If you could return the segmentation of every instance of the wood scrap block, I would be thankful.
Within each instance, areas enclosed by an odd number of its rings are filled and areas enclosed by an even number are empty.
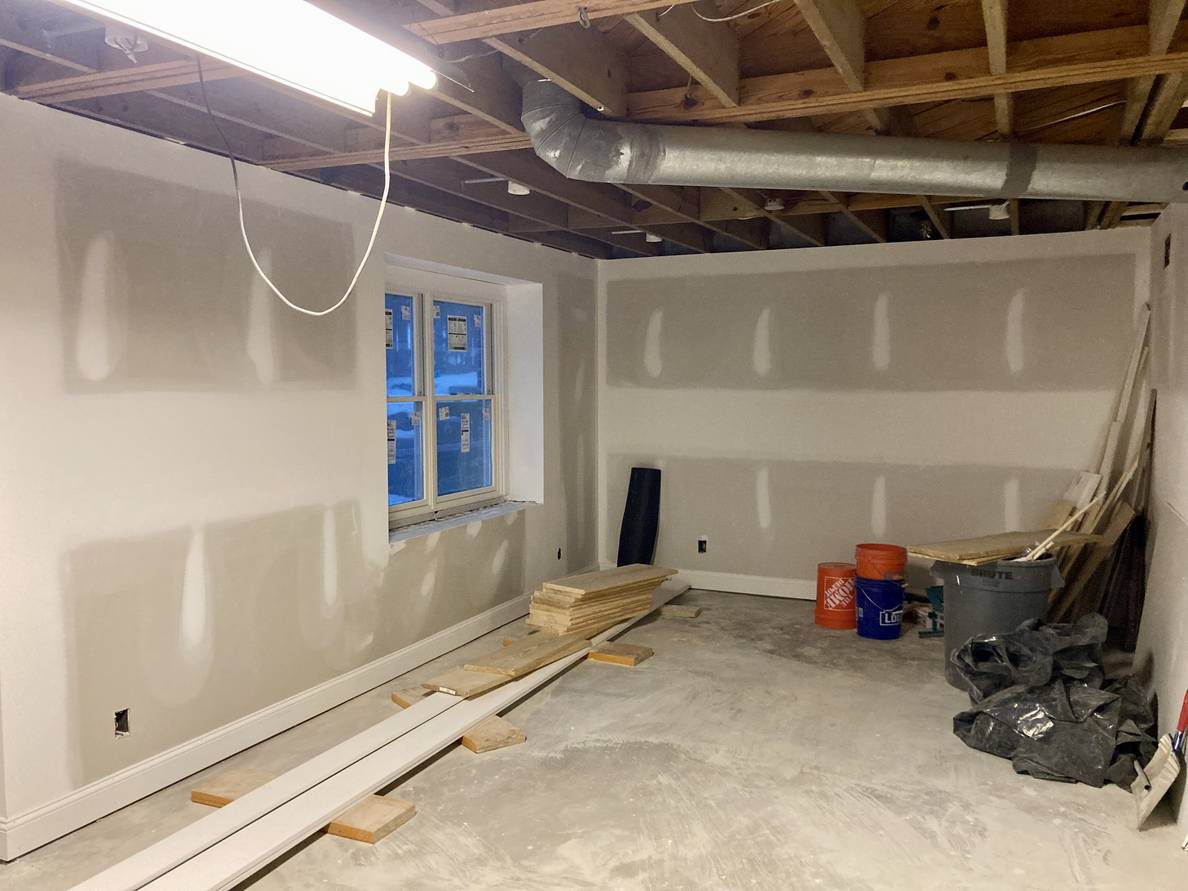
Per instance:
[[[477,671],[470,671],[463,668],[455,668],[424,683],[423,686],[431,690],[467,698],[482,694],[511,680],[508,675]]]
[[[465,671],[503,675],[510,679],[521,677],[536,669],[579,651],[587,646],[586,638],[580,634],[569,634],[561,636],[539,634],[527,638],[465,663]]]
[[[502,646],[509,646],[519,642],[539,633],[537,630],[529,630],[527,634],[523,637],[513,637],[503,638],[502,643],[501,641]]]
[[[408,687],[397,690],[391,694],[391,698],[394,703],[402,708],[408,708],[422,699],[430,695],[433,691],[422,685],[412,687]]]
[[[371,795],[345,811],[321,830],[328,834],[374,844],[415,815],[415,806],[405,800],[376,795]],[[250,768],[235,768],[213,777],[191,790],[191,801],[215,807],[222,807],[275,778],[275,774]]]
[[[236,799],[275,778],[275,774],[251,768],[233,768],[206,780],[200,785],[191,790],[190,797],[192,802],[215,807],[223,807]]]
[[[1002,533],[994,535],[909,546],[907,550],[911,556],[971,565],[977,565],[1017,556],[1026,552],[1050,536],[1055,529]],[[1097,542],[1100,536],[1071,532],[1061,532],[1052,543],[1051,548]]]
[[[461,744],[474,753],[481,753],[526,742],[526,734],[505,719],[496,714],[481,722],[461,737]]]
[[[659,616],[667,618],[697,618],[702,611],[702,607],[674,604],[669,604],[661,607],[659,611]]]
[[[370,795],[334,819],[324,830],[328,834],[363,842],[374,844],[411,819],[416,813],[415,805],[405,800],[378,795]]]
[[[590,651],[588,656],[590,660],[628,666],[636,666],[655,654],[651,648],[644,646],[613,642],[607,642]]]

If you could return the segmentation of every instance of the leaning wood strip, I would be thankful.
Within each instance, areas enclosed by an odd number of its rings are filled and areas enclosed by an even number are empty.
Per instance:
[[[465,670],[474,673],[486,673],[516,678],[586,647],[588,643],[581,634],[569,634],[564,636],[534,636],[479,657],[465,664]]]
[[[584,649],[509,683],[489,695],[474,700],[457,700],[435,720],[421,725],[260,818],[231,837],[207,849],[145,887],[158,891],[168,889],[226,888],[247,877],[313,833],[332,816],[380,788],[390,784],[453,743],[487,717],[504,710],[585,657]],[[688,590],[688,586],[672,583],[656,591],[656,607]],[[629,619],[595,638],[593,645],[601,644],[628,629],[634,622]],[[92,887],[110,889],[109,885],[96,884]]]

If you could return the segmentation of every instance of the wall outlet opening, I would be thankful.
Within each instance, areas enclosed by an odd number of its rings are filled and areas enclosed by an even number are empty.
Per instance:
[[[697,552],[700,554],[706,554],[708,551],[708,538],[705,536],[700,536],[697,541]]]
[[[562,557],[562,549],[558,547],[557,552],[557,560],[561,561]]]
[[[130,724],[129,709],[125,709],[117,710],[114,714],[114,730],[116,738],[130,735]]]

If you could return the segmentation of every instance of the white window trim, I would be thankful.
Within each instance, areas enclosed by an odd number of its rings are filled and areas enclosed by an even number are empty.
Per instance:
[[[478,297],[456,295],[444,290],[400,287],[388,285],[384,293],[414,298],[413,316],[419,348],[414,361],[414,396],[386,397],[386,403],[422,403],[421,439],[423,500],[389,507],[389,530],[450,517],[503,502],[506,497],[506,477],[508,434],[506,419],[506,303],[499,293]],[[437,496],[437,456],[436,439],[437,409],[440,402],[484,400],[491,402],[492,487],[444,496]],[[484,362],[485,393],[439,397],[434,392],[433,380],[434,354],[432,304],[438,300],[484,307]]]

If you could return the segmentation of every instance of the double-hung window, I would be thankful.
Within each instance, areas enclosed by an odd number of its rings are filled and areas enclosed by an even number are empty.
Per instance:
[[[494,304],[431,294],[385,294],[386,327],[388,504],[391,525],[403,525],[497,500],[501,496],[498,457],[498,395],[495,385]]]

